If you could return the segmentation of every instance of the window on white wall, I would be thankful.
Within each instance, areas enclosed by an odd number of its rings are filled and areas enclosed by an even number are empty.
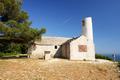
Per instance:
[[[79,52],[87,52],[87,45],[80,45],[78,46]]]
[[[54,48],[57,49],[57,45],[56,44]]]
[[[50,51],[44,51],[45,54],[50,54]]]

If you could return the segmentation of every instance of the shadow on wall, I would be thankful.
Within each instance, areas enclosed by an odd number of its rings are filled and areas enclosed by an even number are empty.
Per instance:
[[[55,52],[54,58],[62,58],[62,45],[60,45],[60,46],[56,53]]]

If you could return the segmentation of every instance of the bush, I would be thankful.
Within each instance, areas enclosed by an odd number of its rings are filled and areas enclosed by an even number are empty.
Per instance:
[[[95,58],[97,59],[101,59],[110,60],[112,61],[112,59],[106,56],[104,56],[100,54],[95,54]]]
[[[0,57],[2,58],[7,57],[27,57],[28,55],[29,54],[25,54],[15,53],[0,53]]]
[[[28,50],[29,45],[28,47],[27,44],[14,43],[10,43],[4,42],[2,43],[0,43],[0,53],[19,53],[26,54]]]
[[[18,53],[0,53],[0,57],[11,57],[19,55]]]

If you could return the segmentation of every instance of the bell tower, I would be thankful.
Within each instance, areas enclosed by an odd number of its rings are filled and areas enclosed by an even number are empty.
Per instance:
[[[92,22],[92,18],[90,17],[86,17],[88,18],[84,18],[82,21],[82,35],[86,36],[90,42],[93,42],[93,33]]]

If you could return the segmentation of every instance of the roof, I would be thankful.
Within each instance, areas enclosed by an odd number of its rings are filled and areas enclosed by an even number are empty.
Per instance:
[[[41,41],[39,40],[35,41],[36,44],[43,45],[61,45],[67,41],[71,39],[72,38],[60,37],[53,37],[43,36]]]
[[[70,43],[80,38],[81,38],[85,37],[86,38],[84,35],[81,35],[81,36],[70,38],[72,39],[67,40],[64,44]]]

